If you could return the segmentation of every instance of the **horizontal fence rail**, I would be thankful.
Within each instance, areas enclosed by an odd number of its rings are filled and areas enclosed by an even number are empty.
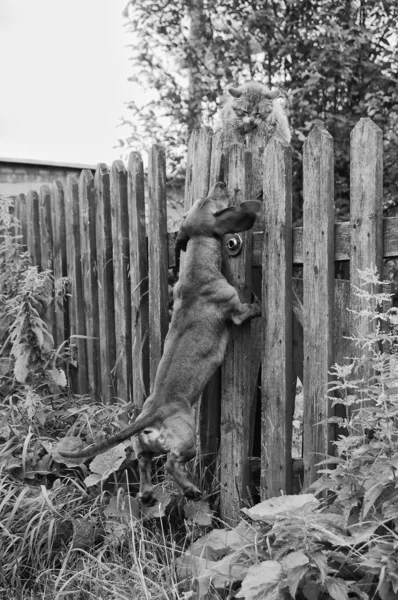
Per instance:
[[[398,256],[398,217],[382,218],[382,132],[370,119],[361,119],[351,133],[351,201],[349,222],[334,223],[333,140],[326,130],[315,126],[303,146],[303,227],[292,227],[291,150],[262,130],[243,138],[228,126],[214,134],[207,126],[194,131],[189,142],[185,194],[186,210],[220,178],[226,182],[232,204],[237,205],[263,191],[264,214],[254,231],[243,234],[243,252],[235,257],[224,252],[225,267],[243,302],[251,300],[253,293],[262,306],[262,317],[234,332],[223,364],[207,386],[197,407],[198,447],[203,460],[211,462],[218,451],[222,517],[232,519],[237,506],[260,485],[263,497],[299,490],[316,479],[317,463],[333,450],[334,429],[321,421],[332,414],[331,401],[326,396],[331,364],[357,352],[347,337],[355,327],[346,308],[358,306],[349,281],[335,279],[335,261],[349,261],[351,282],[358,284],[357,270],[376,265],[381,272],[383,259]],[[15,198],[14,211],[19,221],[17,232],[38,269],[51,269],[54,274],[53,302],[45,315],[57,346],[69,339],[76,358],[70,374],[74,392],[108,402],[119,398],[139,410],[152,389],[169,323],[169,269],[176,268],[174,248],[176,232],[167,232],[166,169],[164,150],[155,145],[150,153],[146,187],[142,157],[133,151],[127,165],[116,160],[110,168],[100,163],[95,173],[84,169],[78,179],[70,175],[64,187],[60,182]],[[292,461],[292,422],[295,405],[297,376],[303,383],[303,468],[297,485],[297,461]],[[292,278],[293,266],[302,266],[303,279]],[[363,320],[358,324],[362,335],[370,331],[371,326]],[[61,293],[66,286],[70,296]]]

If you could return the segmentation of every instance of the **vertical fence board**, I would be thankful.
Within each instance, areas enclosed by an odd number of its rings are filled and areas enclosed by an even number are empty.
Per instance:
[[[264,155],[264,183],[263,187],[265,227],[264,231],[263,266],[262,312],[264,321],[264,330],[262,360],[262,430],[261,434],[262,466],[261,471],[262,489],[266,488],[266,497],[276,496],[282,493],[291,493],[292,476],[291,469],[292,405],[291,391],[292,387],[292,202],[291,179],[291,149],[273,138],[266,148]]]
[[[52,211],[52,203],[51,190],[48,185],[42,185],[40,189],[39,201],[40,207],[40,231],[41,253],[41,269],[50,271],[53,276],[53,234]],[[56,328],[55,317],[54,294],[54,279],[49,285],[48,291],[51,301],[46,310],[45,319],[49,332],[53,335],[54,344],[56,341]]]
[[[149,191],[148,253],[149,269],[149,318],[151,326],[149,336],[150,360],[150,389],[152,391],[158,365],[163,351],[163,345],[168,329],[168,264],[167,231],[166,185],[165,162],[164,150],[155,144],[151,150],[149,157],[148,175]]]
[[[101,371],[99,345],[98,287],[97,272],[96,222],[94,178],[90,170],[86,169],[81,172],[79,181],[80,227],[81,261],[83,284],[83,289],[87,339],[86,343],[89,386],[90,394],[98,401],[100,392]]]
[[[206,197],[209,189],[210,167],[211,159],[212,139],[213,133],[211,128],[204,126],[198,129],[194,129],[190,137],[188,147],[186,176],[185,183],[184,205],[185,211],[189,210],[195,200]]]
[[[188,145],[187,172],[184,201],[184,208],[187,212],[197,199],[206,197],[209,191],[213,133],[209,127],[202,127],[192,132]],[[200,456],[205,460],[206,464],[212,464],[214,460],[214,455],[217,450],[219,434],[220,400],[220,372],[217,371],[206,386],[199,401],[195,406],[197,435],[199,452]],[[185,253],[180,256],[180,275],[184,267]]]
[[[88,375],[87,360],[86,339],[80,336],[86,336],[86,327],[84,305],[83,281],[81,265],[80,211],[79,204],[79,185],[77,180],[73,175],[68,175],[67,179],[65,203],[67,242],[67,269],[71,287],[71,297],[68,302],[71,343],[71,351],[75,350],[75,358],[76,368],[71,371],[72,386],[76,394],[84,394],[88,392]]]
[[[19,209],[20,231],[21,238],[20,243],[22,246],[23,251],[26,251],[27,247],[28,232],[27,231],[27,209],[26,198],[25,194],[18,194],[19,204]]]
[[[17,222],[15,226],[14,234],[16,237],[16,242],[21,245],[22,245],[22,227],[21,220],[22,202],[21,195],[19,195],[15,197],[14,202],[14,216],[17,221]]]
[[[383,221],[382,206],[383,184],[382,180],[383,164],[383,139],[382,130],[368,118],[362,118],[357,124],[351,133],[350,168],[350,214],[351,236],[350,267],[350,279],[352,285],[360,286],[358,269],[363,270],[370,267],[377,267],[378,273],[382,274],[383,244]],[[365,336],[373,331],[376,326],[376,322],[370,323],[366,316],[358,318],[352,314],[351,325],[351,335]],[[355,291],[351,287],[350,302],[350,310],[359,311],[363,308],[362,301],[356,296]],[[366,378],[371,376],[370,364],[367,368],[363,367],[360,376]]]
[[[220,469],[221,492],[220,497],[220,510],[222,518],[234,520],[236,516],[237,501],[246,497],[249,480],[249,469],[248,458],[250,414],[250,365],[251,361],[250,348],[250,322],[233,329],[222,367],[221,382]],[[233,205],[237,205],[251,197],[251,154],[243,145],[234,144],[229,146],[226,157],[226,172],[228,189]],[[235,257],[224,256],[228,273],[228,278],[236,288],[242,302],[251,302],[252,232],[240,233],[244,242],[241,254]]]
[[[129,157],[128,168],[128,194],[129,218],[131,309],[132,341],[132,400],[136,408],[141,408],[149,392],[149,310],[148,287],[148,256],[146,238],[145,200],[143,163],[141,156],[138,152],[132,152]]]
[[[95,175],[96,223],[97,258],[98,296],[99,326],[99,347],[101,367],[101,395],[105,401],[117,394],[111,373],[115,365],[116,356],[115,319],[114,292],[113,251],[111,209],[110,174],[106,164],[101,163],[97,167]]]
[[[303,410],[304,434],[304,487],[308,486],[316,477],[315,465],[331,451],[330,443],[333,431],[329,424],[318,424],[331,415],[330,401],[327,397],[328,392],[329,370],[333,363],[333,322],[334,300],[334,171],[333,139],[325,129],[317,126],[312,130],[304,144],[303,165],[304,186],[303,229],[303,251],[304,263],[303,276],[304,294],[303,307],[304,329],[304,406]]]
[[[53,262],[54,282],[55,292],[54,297],[55,335],[55,345],[58,346],[66,339],[69,330],[67,301],[66,297],[65,280],[67,273],[66,225],[64,189],[63,184],[59,181],[55,181],[52,186],[52,204],[51,208],[52,212],[53,240]]]
[[[131,294],[129,274],[129,225],[127,183],[127,171],[122,161],[118,160],[113,163],[111,171],[111,200],[114,282],[115,322],[116,342],[116,384],[118,397],[128,402],[131,397]]]
[[[28,193],[26,201],[27,205],[27,222],[28,226],[27,231],[27,246],[32,260],[32,264],[40,268],[41,264],[41,254],[40,231],[39,197],[36,191],[30,190]]]

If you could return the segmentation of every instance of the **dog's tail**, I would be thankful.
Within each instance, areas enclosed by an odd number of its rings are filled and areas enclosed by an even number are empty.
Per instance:
[[[132,436],[135,435],[144,429],[153,425],[157,421],[162,419],[162,415],[158,413],[155,414],[151,414],[141,419],[139,418],[134,422],[122,430],[102,442],[89,446],[83,450],[71,452],[65,451],[59,451],[60,455],[66,458],[80,459],[84,459],[92,457],[105,452],[106,451]]]

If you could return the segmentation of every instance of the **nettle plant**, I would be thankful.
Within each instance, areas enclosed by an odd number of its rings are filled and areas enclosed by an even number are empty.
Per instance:
[[[335,365],[332,371],[335,380],[331,386],[333,404],[342,404],[346,410],[346,417],[332,417],[329,421],[345,429],[336,442],[336,455],[320,463],[319,478],[306,494],[269,499],[251,508],[242,510],[246,520],[233,530],[215,530],[192,545],[181,560],[180,574],[197,580],[197,598],[224,597],[226,590],[235,597],[250,600],[326,599],[346,600],[350,598],[392,600],[398,600],[398,323],[397,309],[380,311],[391,296],[379,290],[388,283],[380,282],[375,268],[360,272],[361,286],[355,291],[362,300],[362,309],[353,316],[369,319],[374,325],[370,334],[351,337],[352,341],[360,350],[359,357],[351,360],[344,366]]]

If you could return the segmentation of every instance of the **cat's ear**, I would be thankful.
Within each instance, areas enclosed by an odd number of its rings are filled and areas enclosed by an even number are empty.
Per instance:
[[[237,88],[232,87],[228,89],[228,93],[232,96],[236,98],[237,98],[241,97],[242,93],[238,88]]]

